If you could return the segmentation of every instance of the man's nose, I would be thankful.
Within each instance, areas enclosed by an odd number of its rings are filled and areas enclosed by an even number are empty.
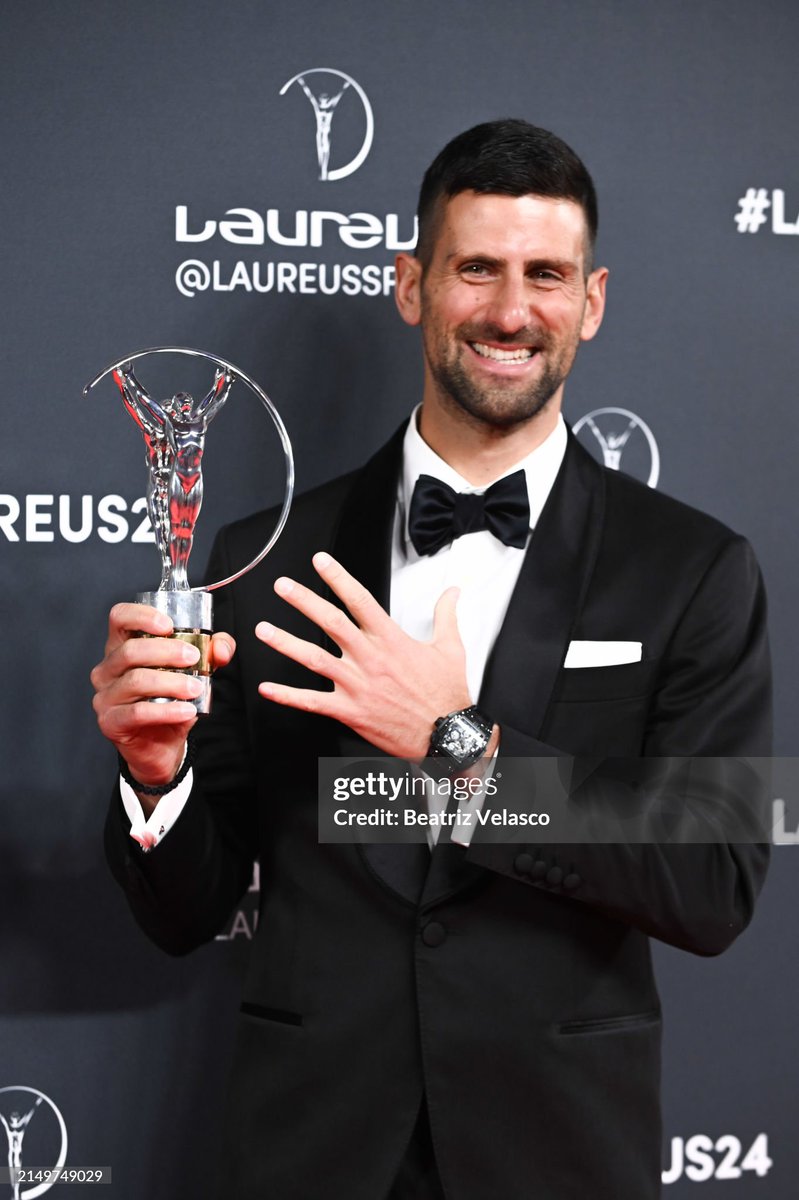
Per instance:
[[[528,324],[530,316],[528,288],[524,277],[505,276],[497,282],[492,295],[487,318],[507,334],[515,332]]]

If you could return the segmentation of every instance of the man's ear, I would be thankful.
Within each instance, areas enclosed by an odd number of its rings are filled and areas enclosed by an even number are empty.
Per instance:
[[[592,339],[600,327],[604,313],[608,272],[607,268],[598,268],[589,275],[586,288],[586,303],[580,337],[584,341]]]
[[[402,319],[413,327],[421,322],[421,288],[422,264],[415,256],[405,253],[399,253],[395,260],[396,281],[395,286],[395,301]]]

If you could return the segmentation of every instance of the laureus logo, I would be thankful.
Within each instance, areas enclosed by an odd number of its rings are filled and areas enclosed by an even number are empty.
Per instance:
[[[371,148],[374,130],[373,112],[366,93],[354,78],[336,69],[324,68],[311,68],[297,74],[286,82],[280,90],[280,95],[284,96],[295,83],[304,94],[312,107],[316,129],[316,148],[319,170],[319,180],[332,181],[344,178],[353,173],[363,164]],[[332,137],[333,121],[340,104],[343,111],[353,97],[360,101],[364,117],[364,132],[360,148],[345,165],[331,167]]]
[[[68,1139],[66,1127],[62,1114],[50,1098],[36,1089],[25,1086],[7,1086],[0,1089],[0,1122],[7,1138],[7,1162],[13,1200],[30,1200],[41,1195],[54,1185],[66,1161]],[[27,1163],[48,1169],[36,1172],[46,1177],[41,1181],[25,1187],[25,1163],[23,1159],[23,1142]]]
[[[643,480],[649,487],[656,488],[660,471],[660,455],[656,440],[649,426],[632,411],[616,407],[605,407],[593,411],[580,418],[573,426],[573,432],[596,457],[600,455],[605,466],[614,470],[621,469],[623,455],[625,472]]]

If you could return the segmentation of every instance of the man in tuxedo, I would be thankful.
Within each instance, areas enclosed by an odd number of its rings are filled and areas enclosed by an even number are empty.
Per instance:
[[[420,195],[418,251],[397,256],[397,302],[402,319],[421,328],[424,352],[423,404],[366,467],[299,498],[286,533],[264,565],[218,595],[214,713],[194,727],[192,649],[168,638],[170,622],[153,609],[123,604],[112,610],[105,658],[93,673],[98,721],[124,760],[105,831],[110,862],[143,929],[170,953],[184,953],[217,933],[248,884],[254,856],[261,862],[261,914],[244,991],[228,1105],[227,1194],[302,1200],[484,1200],[488,1197],[546,1200],[649,1200],[659,1194],[659,1004],[650,961],[650,935],[702,955],[721,952],[747,924],[766,867],[764,847],[701,834],[694,845],[504,842],[470,829],[419,845],[319,844],[317,822],[317,757],[345,754],[431,761],[441,775],[495,772],[519,759],[763,755],[769,753],[769,673],[762,583],[748,544],[720,523],[598,465],[569,434],[560,414],[564,385],[580,342],[594,337],[603,317],[607,271],[592,262],[597,220],[593,183],[579,158],[554,135],[518,120],[480,125],[452,140],[427,170]],[[271,516],[262,513],[222,531],[212,569],[222,575],[261,545]],[[680,797],[698,830],[717,828],[716,798],[686,774]]]

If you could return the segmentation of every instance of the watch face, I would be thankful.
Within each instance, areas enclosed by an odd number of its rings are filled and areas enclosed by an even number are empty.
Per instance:
[[[446,729],[440,741],[441,749],[459,761],[481,752],[485,743],[485,738],[470,722],[459,715],[455,715],[448,721]]]

